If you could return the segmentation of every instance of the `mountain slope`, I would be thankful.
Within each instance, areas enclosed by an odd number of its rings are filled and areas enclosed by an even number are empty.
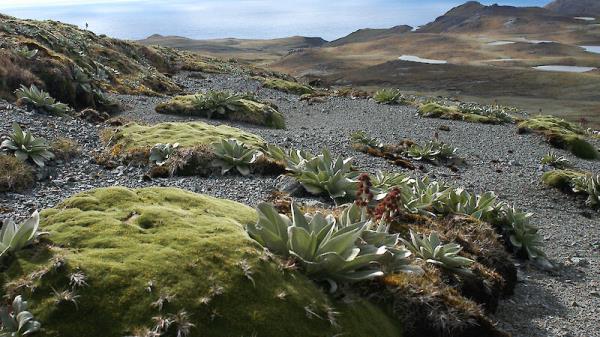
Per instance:
[[[471,1],[452,9],[432,22],[424,26],[417,30],[418,32],[435,33],[479,33],[483,31],[501,33],[540,33],[561,28],[565,24],[570,24],[577,23],[575,19],[568,17],[564,17],[560,15],[543,8],[535,7],[524,7],[502,6],[497,5],[485,6],[475,1]]]
[[[600,1],[596,0],[556,0],[551,3],[545,6],[545,8],[553,12],[563,15],[568,15],[573,16],[577,15],[584,16],[600,16]]]
[[[405,33],[412,31],[413,27],[406,25],[401,25],[386,29],[372,29],[368,28],[364,29],[360,29],[346,36],[328,43],[325,45],[328,47],[333,47],[340,46],[346,44],[352,43],[365,42],[397,35]]]
[[[176,36],[164,36],[156,34],[138,42],[144,45],[157,45],[184,50],[196,51],[216,56],[232,56],[244,58],[268,58],[285,55],[292,51],[300,49],[319,47],[325,44],[327,41],[319,37],[309,37],[297,36],[275,39],[237,39],[233,38],[221,39],[197,40]]]
[[[14,91],[21,85],[29,86],[34,85],[49,92],[52,97],[77,109],[90,107],[101,108],[106,99],[104,92],[114,92],[130,94],[163,95],[179,92],[182,88],[167,76],[182,68],[201,68],[208,65],[200,56],[165,48],[144,46],[136,43],[111,38],[80,29],[76,26],[53,21],[24,20],[0,14],[0,42],[3,47],[0,51],[0,97],[12,100]]]

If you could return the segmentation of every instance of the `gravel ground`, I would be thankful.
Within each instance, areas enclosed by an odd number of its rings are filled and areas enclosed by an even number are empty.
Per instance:
[[[297,96],[261,88],[258,82],[243,77],[227,75],[207,75],[207,79],[193,79],[182,73],[175,78],[190,92],[223,89],[242,92],[250,91],[277,104],[286,117],[287,130],[274,130],[237,123],[227,123],[260,135],[272,143],[317,151],[326,147],[338,155],[353,156],[358,167],[365,170],[403,171],[399,167],[391,166],[382,159],[370,157],[352,150],[348,140],[350,132],[363,130],[389,144],[407,138],[422,142],[432,139],[437,131],[440,139],[458,148],[460,156],[466,159],[468,166],[455,173],[444,167],[426,165],[414,174],[428,174],[438,179],[478,192],[493,190],[504,200],[536,214],[534,218],[543,236],[549,258],[560,267],[553,273],[540,271],[526,263],[520,263],[520,280],[515,295],[501,304],[499,310],[493,317],[502,329],[516,336],[599,336],[598,323],[600,308],[600,215],[584,208],[582,200],[544,187],[539,183],[542,172],[538,160],[551,149],[540,137],[533,135],[517,135],[515,125],[483,125],[418,117],[413,107],[377,105],[373,101],[330,97],[326,102],[313,105],[299,101]],[[157,179],[149,182],[141,180],[144,170],[132,167],[122,167],[109,171],[93,163],[92,157],[101,147],[97,134],[102,127],[71,118],[44,117],[19,110],[5,102],[0,102],[0,135],[7,135],[14,120],[34,131],[35,135],[51,140],[62,136],[76,140],[82,148],[82,154],[68,163],[60,163],[51,168],[52,180],[38,183],[34,189],[24,194],[0,194],[0,212],[5,216],[22,216],[35,209],[51,207],[64,198],[90,188],[117,185],[132,187],[157,186],[173,186],[254,205],[266,199],[274,189],[277,177],[240,177],[234,176],[203,178],[196,177]],[[118,95],[118,99],[129,107],[121,116],[149,123],[190,119],[154,113],[154,106],[165,98]],[[554,150],[569,159],[578,168],[595,172],[600,172],[600,163],[581,160],[564,151]],[[449,125],[450,132],[438,131],[440,125]]]

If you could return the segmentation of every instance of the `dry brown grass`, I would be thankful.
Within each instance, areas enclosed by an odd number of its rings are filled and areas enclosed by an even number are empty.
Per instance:
[[[0,155],[0,192],[21,192],[32,186],[35,181],[33,169],[27,164],[20,161],[13,156],[5,155]]]

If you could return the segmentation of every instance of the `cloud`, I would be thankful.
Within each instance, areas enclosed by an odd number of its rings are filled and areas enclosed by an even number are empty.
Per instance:
[[[82,5],[89,4],[120,3],[141,1],[142,0],[2,0],[0,3],[0,9],[25,8],[35,6],[42,6],[46,7],[51,6]]]

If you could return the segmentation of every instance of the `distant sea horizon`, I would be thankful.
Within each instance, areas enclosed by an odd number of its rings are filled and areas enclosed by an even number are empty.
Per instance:
[[[282,1],[266,0],[214,0],[202,1],[180,0],[163,1],[155,0],[113,0],[109,3],[94,3],[94,0],[85,1],[74,4],[23,4],[9,1],[8,5],[0,3],[0,13],[6,14],[22,18],[43,20],[50,19],[76,25],[83,28],[87,23],[91,31],[117,38],[133,40],[143,39],[153,34],[181,36],[196,39],[239,38],[244,39],[268,39],[294,36],[321,37],[330,41],[344,36],[360,28],[387,28],[404,24],[416,27],[427,23],[465,1],[405,0],[349,0],[334,2],[326,2],[318,0]],[[549,0],[513,0],[500,3],[504,5],[533,6],[543,6]],[[480,1],[485,4],[491,4],[499,1]]]

